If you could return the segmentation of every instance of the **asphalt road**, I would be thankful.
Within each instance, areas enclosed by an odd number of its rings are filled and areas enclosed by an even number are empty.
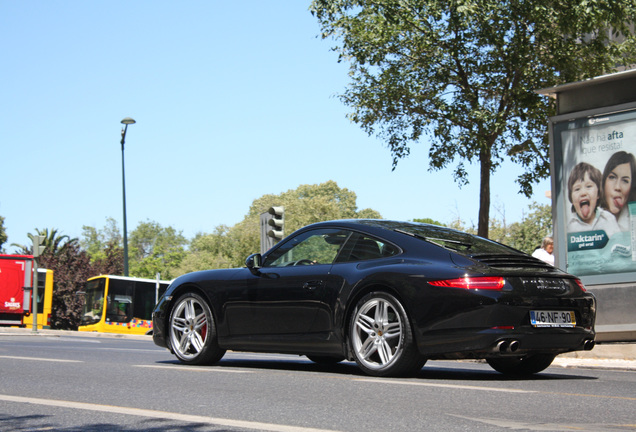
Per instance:
[[[361,374],[353,363],[344,363],[331,367],[317,366],[303,357],[271,354],[229,353],[217,366],[193,367],[180,365],[167,351],[153,345],[150,340],[113,338],[0,335],[0,431],[198,431],[239,431],[258,430],[281,431],[506,431],[513,430],[546,431],[580,430],[587,431],[636,431],[636,372],[594,369],[552,367],[532,379],[518,380],[507,379],[480,362],[430,361],[415,378],[373,378]]]

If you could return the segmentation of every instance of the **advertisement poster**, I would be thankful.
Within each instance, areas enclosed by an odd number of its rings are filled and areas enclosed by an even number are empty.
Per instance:
[[[565,214],[565,229],[567,236],[567,271],[577,276],[596,275],[615,273],[636,272],[636,190],[634,186],[636,174],[636,115],[632,112],[628,114],[610,115],[591,118],[568,124],[560,133],[563,155],[563,195]]]

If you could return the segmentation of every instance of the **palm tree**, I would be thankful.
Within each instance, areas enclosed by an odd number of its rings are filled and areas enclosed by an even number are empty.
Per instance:
[[[44,241],[41,245],[45,246],[45,250],[53,255],[56,255],[71,245],[78,243],[78,238],[71,238],[66,235],[58,235],[58,230],[53,228],[50,232],[48,228],[42,230],[36,229],[37,236],[44,236]],[[18,248],[18,254],[31,255],[33,250],[32,245],[23,245],[12,243],[11,246]],[[27,235],[32,242],[35,236],[34,234],[28,233]]]

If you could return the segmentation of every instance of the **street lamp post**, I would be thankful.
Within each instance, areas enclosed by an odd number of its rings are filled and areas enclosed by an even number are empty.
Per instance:
[[[123,204],[123,237],[124,259],[124,276],[129,276],[128,261],[127,227],[126,210],[126,199],[124,159],[124,151],[125,139],[128,125],[137,123],[136,121],[130,117],[126,117],[120,122],[126,126],[122,130],[121,134],[122,136],[121,140],[122,160],[122,182]]]

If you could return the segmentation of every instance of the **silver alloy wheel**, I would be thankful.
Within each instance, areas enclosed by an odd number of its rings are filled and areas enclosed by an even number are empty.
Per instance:
[[[186,296],[181,299],[175,307],[171,315],[170,328],[171,345],[178,357],[183,360],[193,360],[198,356],[204,348],[209,334],[208,330],[209,326],[208,322],[210,318],[207,305],[204,306],[197,298],[190,296]]]
[[[390,301],[384,298],[372,297],[358,309],[354,317],[354,324],[351,334],[354,351],[359,362],[364,366],[373,370],[387,368],[400,356],[403,348],[403,325],[399,311]]]

